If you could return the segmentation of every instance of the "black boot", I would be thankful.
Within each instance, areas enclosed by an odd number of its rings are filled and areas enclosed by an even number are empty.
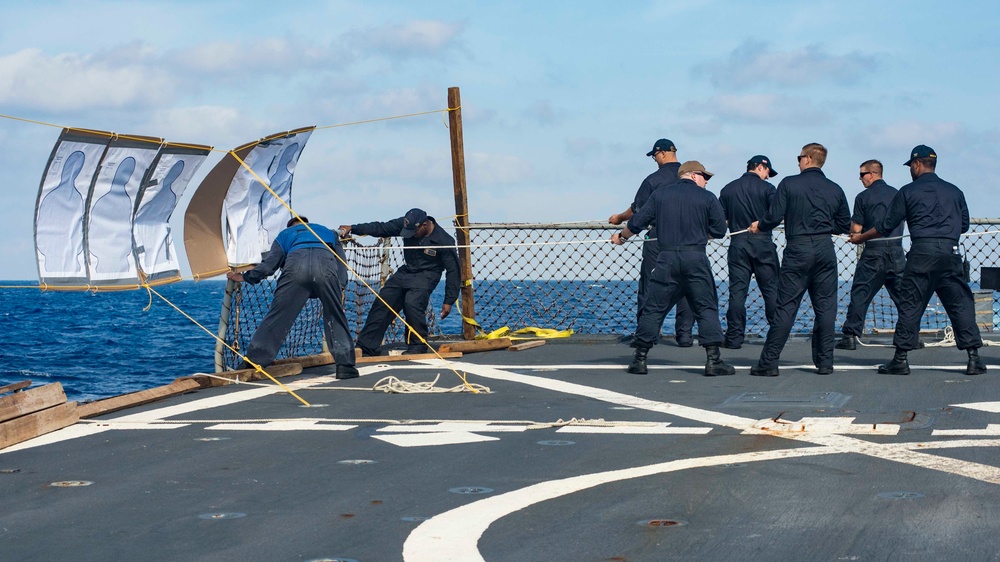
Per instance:
[[[967,350],[968,356],[968,363],[965,375],[977,375],[986,373],[987,367],[980,357],[978,352],[978,348],[970,348]]]
[[[705,368],[704,376],[726,376],[735,374],[735,368],[723,362],[720,355],[719,345],[713,345],[711,346],[706,346],[707,360]]]
[[[907,351],[897,348],[896,349],[893,358],[889,363],[878,366],[878,374],[901,375],[910,375],[910,370],[907,359]]]
[[[857,346],[857,341],[854,335],[846,335],[836,343],[835,348],[845,350],[856,350]]]
[[[349,365],[336,365],[335,374],[335,378],[339,380],[358,378],[359,376],[359,372],[355,366]]]
[[[648,373],[646,362],[648,352],[647,348],[636,347],[635,350],[633,360],[627,370],[628,373],[644,375]]]

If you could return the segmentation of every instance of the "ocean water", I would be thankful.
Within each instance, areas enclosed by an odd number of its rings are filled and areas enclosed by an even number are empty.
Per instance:
[[[61,382],[70,400],[91,400],[168,384],[178,377],[201,372],[214,372],[214,338],[158,297],[143,290],[93,293],[42,291],[35,289],[0,289],[0,386],[29,379],[36,385]],[[607,282],[574,281],[560,283],[560,290],[552,294],[558,309],[573,309],[574,316],[527,324],[562,329],[571,327],[580,332],[620,334],[632,332],[635,309],[621,310],[614,325],[586,305],[609,288]],[[225,290],[224,281],[183,282],[157,287],[158,292],[214,334],[218,331],[220,310]],[[513,318],[539,316],[539,302],[513,298],[503,304],[503,313]],[[514,291],[528,288],[532,281],[478,281],[476,291]],[[434,333],[459,334],[462,326],[457,308],[446,320],[438,321]],[[806,298],[794,329],[798,333],[811,331],[812,314]],[[924,321],[924,327],[940,327],[946,318],[933,300]],[[748,303],[748,322],[763,326],[763,310]],[[635,282],[617,282],[613,289],[630,295],[629,302],[634,304]],[[440,310],[444,284],[440,283],[430,302],[435,311]],[[720,314],[724,314],[726,306],[726,286],[719,286]],[[497,311],[478,307],[477,318],[498,316]],[[845,315],[846,298],[842,298],[837,322],[838,330]],[[664,333],[673,333],[673,313],[664,324]],[[0,281],[0,285],[27,285],[35,282]],[[850,290],[850,281],[844,281],[840,289],[842,297]],[[763,334],[763,329],[747,332]]]

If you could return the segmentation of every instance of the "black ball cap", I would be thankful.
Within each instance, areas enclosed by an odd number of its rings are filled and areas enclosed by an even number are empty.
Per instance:
[[[667,139],[659,139],[653,146],[652,150],[647,153],[646,156],[653,156],[656,152],[661,151],[665,151],[676,152],[676,148],[674,144],[671,140]]]
[[[404,224],[400,235],[405,238],[411,238],[414,234],[417,228],[423,224],[427,219],[427,213],[419,208],[413,208],[406,213],[403,218]]]
[[[914,159],[927,158],[932,158],[936,159],[936,153],[931,147],[924,145],[918,145],[911,150],[910,155],[910,159],[904,163],[904,166],[909,166]]]
[[[761,164],[766,165],[769,169],[769,177],[774,177],[779,174],[773,168],[771,164],[770,159],[763,155],[756,155],[751,158],[748,162],[748,166],[756,167],[756,165]]]

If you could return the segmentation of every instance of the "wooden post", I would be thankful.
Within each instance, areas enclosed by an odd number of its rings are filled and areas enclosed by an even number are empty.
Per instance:
[[[461,311],[464,317],[475,319],[475,313],[472,266],[469,225],[469,215],[465,168],[463,131],[462,126],[460,92],[458,87],[450,87],[448,93],[449,121],[456,216],[456,239],[459,246],[458,250],[461,275]],[[465,340],[475,339],[476,327],[462,320],[462,335]]]

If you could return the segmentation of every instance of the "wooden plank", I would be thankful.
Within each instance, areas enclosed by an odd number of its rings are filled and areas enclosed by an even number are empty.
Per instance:
[[[0,387],[0,394],[4,394],[14,392],[26,388],[30,386],[32,382],[31,380],[28,380],[10,384]]]
[[[59,405],[32,413],[0,424],[0,450],[7,447],[74,424],[79,420],[76,402],[66,402]]]
[[[395,362],[415,360],[419,360],[436,359],[440,357],[445,359],[460,358],[463,354],[460,352],[452,352],[440,353],[438,354],[429,353],[425,354],[385,356],[362,357],[356,360],[358,364],[384,363],[389,362]]]
[[[511,340],[508,338],[499,338],[495,339],[478,340],[450,343],[442,344],[439,348],[439,352],[455,352],[470,353],[503,349],[511,347]]]
[[[331,353],[321,353],[319,354],[281,359],[274,361],[274,365],[294,363],[297,363],[301,365],[303,369],[319,366],[334,364],[335,361]]]
[[[177,379],[171,384],[117,396],[78,405],[78,413],[80,418],[88,418],[152,402],[198,389],[200,385],[197,380],[187,379]]]
[[[532,340],[510,346],[507,351],[520,351],[532,348],[541,346],[546,344],[546,340]]]
[[[237,382],[247,382],[269,380],[266,376],[253,369],[242,369],[217,373],[213,376],[197,375],[189,377],[183,377],[177,380],[188,379],[197,381],[202,388],[208,388],[229,385]],[[297,375],[302,372],[302,365],[297,363],[286,363],[284,364],[273,364],[263,369],[273,377],[278,378]]]
[[[0,422],[16,418],[66,402],[66,397],[61,384],[57,382],[32,389],[0,397]]]

